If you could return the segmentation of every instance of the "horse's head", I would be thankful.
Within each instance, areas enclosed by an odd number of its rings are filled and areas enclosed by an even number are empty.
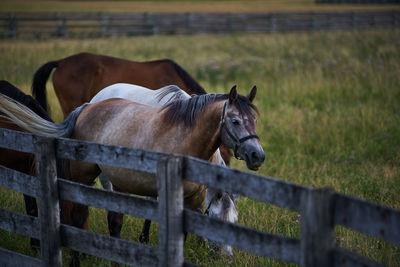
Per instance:
[[[221,136],[222,143],[229,148],[234,150],[236,158],[245,160],[248,168],[252,170],[257,170],[265,160],[265,154],[261,146],[255,130],[257,119],[253,111],[258,111],[252,102],[255,97],[257,88],[254,86],[248,96],[237,95],[236,86],[234,86],[229,93],[229,97],[224,106],[222,115]]]
[[[237,204],[238,195],[220,191],[219,189],[208,188],[205,202],[206,206],[205,214],[210,217],[219,219],[228,222],[232,223],[236,223],[238,219],[238,215]],[[222,248],[221,252],[225,253],[230,256],[233,256],[232,247],[228,245],[221,246],[212,241],[209,241],[211,249],[218,251]]]

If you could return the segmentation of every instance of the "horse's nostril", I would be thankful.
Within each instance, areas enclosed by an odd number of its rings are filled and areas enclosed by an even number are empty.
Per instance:
[[[265,159],[265,154],[263,153],[258,153],[257,151],[253,151],[251,154],[251,158],[253,162],[263,162]]]
[[[253,152],[251,153],[251,157],[254,163],[254,161],[258,161],[259,157],[257,153],[258,152]]]

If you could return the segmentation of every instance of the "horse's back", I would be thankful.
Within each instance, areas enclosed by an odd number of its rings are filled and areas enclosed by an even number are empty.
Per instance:
[[[188,94],[177,86],[175,85],[170,85],[154,90],[141,86],[132,84],[124,83],[118,83],[109,86],[101,90],[91,99],[90,103],[93,103],[101,101],[112,98],[122,98],[130,100],[148,105],[155,106],[162,106],[168,102],[175,100],[175,99],[190,98]]]
[[[124,144],[122,137],[126,136],[127,138],[145,127],[149,127],[145,125],[155,119],[158,109],[150,106],[124,99],[118,98],[112,98],[106,100],[87,105],[80,114],[75,125],[74,136],[84,140],[108,144],[129,146],[128,144]]]
[[[155,91],[154,91],[142,86],[125,83],[118,83],[108,86],[101,90],[91,99],[90,103],[94,103],[108,99],[113,98],[122,98],[127,99],[141,103],[146,103],[154,98],[155,102]]]
[[[190,87],[186,85],[183,78],[177,70],[176,63],[168,59],[140,62],[134,61],[103,55],[92,54],[84,52],[65,58],[59,62],[59,66],[53,76],[53,82],[55,86],[62,86],[61,81],[65,81],[68,79],[70,84],[83,83],[88,86],[90,90],[87,101],[103,88],[116,83],[128,83],[143,86],[154,90],[170,84],[175,84],[190,94],[199,92],[193,92]]]

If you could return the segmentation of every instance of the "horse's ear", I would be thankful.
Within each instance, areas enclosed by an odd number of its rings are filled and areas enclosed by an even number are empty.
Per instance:
[[[231,89],[230,93],[229,94],[229,104],[231,104],[235,102],[237,98],[237,94],[236,85],[234,85]]]
[[[251,103],[253,101],[256,95],[257,89],[258,88],[254,85],[252,89],[251,88],[251,92],[247,95],[247,97]]]

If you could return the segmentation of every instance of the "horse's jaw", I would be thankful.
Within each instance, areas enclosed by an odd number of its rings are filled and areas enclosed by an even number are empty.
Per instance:
[[[255,164],[251,162],[247,155],[245,155],[245,159],[244,159],[246,163],[247,168],[254,171],[258,171],[258,170],[262,163],[258,164]]]

